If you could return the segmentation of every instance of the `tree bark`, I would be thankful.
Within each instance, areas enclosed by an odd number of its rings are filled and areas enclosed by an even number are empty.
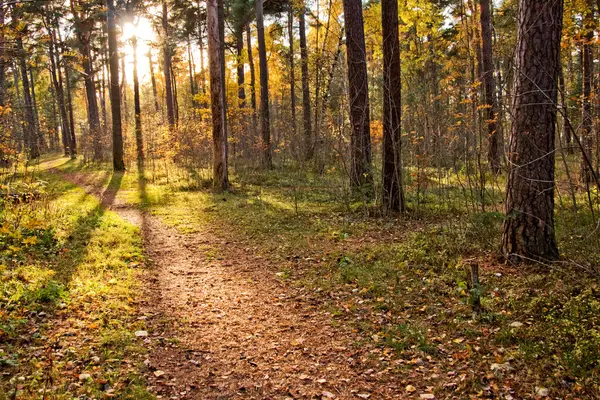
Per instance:
[[[519,21],[516,51],[513,108],[514,121],[512,125],[509,158],[509,172],[506,193],[505,219],[502,243],[502,251],[510,261],[545,260],[556,260],[559,255],[555,239],[554,222],[554,180],[557,85],[560,66],[560,48],[563,12],[563,0],[520,0]]]
[[[302,96],[303,106],[303,118],[304,152],[305,160],[311,160],[314,155],[314,147],[312,135],[311,122],[310,94],[309,85],[308,56],[306,35],[305,16],[306,11],[304,2],[299,12],[299,35],[300,43],[301,65]]]
[[[244,45],[243,38],[243,27],[236,27],[236,59],[237,77],[239,108],[245,108],[245,98],[246,98],[244,85],[245,85],[244,73],[243,52]]]
[[[492,48],[492,37],[490,4],[490,0],[480,0],[480,20],[482,39],[482,78],[484,91],[485,105],[487,107],[487,119],[486,123],[488,131],[488,160],[492,174],[499,174],[501,165],[500,131],[498,128],[498,109],[495,94],[496,88],[494,74],[494,66]]]
[[[259,55],[260,85],[260,105],[261,127],[261,143],[263,151],[263,160],[262,158],[263,167],[268,169],[272,168],[272,157],[270,125],[269,95],[268,80],[268,71],[266,50],[263,11],[263,0],[256,0],[255,7],[257,23],[257,32]]]
[[[74,18],[80,51],[82,56],[84,73],[84,80],[87,102],[88,122],[93,144],[93,159],[97,161],[101,159],[101,155],[102,151],[100,137],[100,122],[98,106],[96,96],[94,73],[92,62],[91,47],[91,32],[92,26],[87,20],[83,22],[79,13],[76,9],[76,1],[70,1],[71,11]]]
[[[149,69],[151,80],[152,90],[154,102],[155,110],[158,114],[159,110],[159,105],[158,100],[157,89],[156,80],[154,72],[154,68],[152,60],[152,55],[151,50],[148,50],[148,54],[147,55],[149,63]]]
[[[212,132],[213,140],[213,187],[219,191],[223,191],[228,190],[229,186],[228,177],[228,162],[227,135],[225,121],[225,95],[222,84],[223,80],[223,70],[224,61],[221,50],[223,44],[221,40],[219,6],[219,0],[207,0],[207,26],[211,101]]]
[[[49,21],[47,23],[50,39],[48,49],[49,49],[50,69],[51,80],[54,87],[54,91],[56,94],[56,99],[60,115],[63,147],[65,156],[69,154],[69,148],[68,139],[71,135],[70,132],[64,93],[64,88],[62,84],[62,76],[59,82],[59,77],[61,73],[59,67],[59,60],[56,54],[56,36],[54,31],[51,27],[53,22]],[[74,156],[72,152],[70,156]]]
[[[143,143],[143,137],[141,115],[140,91],[137,62],[138,61],[137,54],[137,37],[135,34],[132,38],[133,56],[133,70],[134,92],[135,133],[136,140],[137,162],[139,171],[143,171],[144,156]]]
[[[372,194],[371,149],[370,141],[369,106],[367,75],[366,55],[362,9],[362,0],[343,0],[346,37],[350,109],[350,120],[352,128],[350,148],[351,157],[350,183],[352,188],[358,189],[368,197]]]
[[[175,125],[175,114],[173,93],[171,75],[171,53],[169,45],[168,16],[167,0],[162,0],[162,18],[163,38],[164,42],[163,45],[163,64],[165,87],[165,93],[167,109],[167,118],[169,126],[172,129]]]
[[[115,171],[125,171],[125,166],[123,156],[123,143],[121,113],[121,96],[119,88],[119,59],[117,39],[117,30],[115,22],[114,0],[107,0],[107,21],[108,43],[109,56],[110,78],[110,91],[112,122],[112,139],[113,167]]]
[[[295,82],[295,73],[294,50],[293,19],[293,9],[291,4],[288,13],[288,26],[289,48],[290,87],[290,103],[292,123],[292,132],[295,143],[296,135],[296,105]]]
[[[594,175],[592,170],[593,162],[592,148],[593,142],[593,135],[592,100],[591,102],[592,92],[593,73],[594,71],[592,42],[594,38],[594,29],[593,6],[592,0],[588,1],[589,8],[585,15],[584,24],[585,34],[582,49],[582,86],[583,92],[581,133],[582,151],[586,153],[587,157],[583,156],[581,163],[581,177],[582,181],[589,183],[594,181]]]
[[[251,43],[251,32],[250,25],[248,22],[246,25],[246,35],[247,49],[248,61],[250,72],[250,81],[251,103],[253,113],[252,117],[253,121],[253,127],[256,132],[257,126],[256,115],[257,107],[256,103],[255,76],[255,69],[253,59],[253,55]]]
[[[382,0],[383,65],[383,103],[384,113],[383,120],[382,201],[383,209],[387,211],[404,211],[404,197],[402,185],[401,138],[401,115],[402,111],[401,98],[401,79],[400,46],[398,26],[398,5],[397,0]]]
[[[0,107],[4,107],[6,104],[6,95],[5,91],[6,83],[6,62],[4,58],[5,50],[5,34],[4,29],[0,29]],[[4,26],[5,20],[4,0],[0,0],[0,26]]]
[[[23,89],[24,107],[25,117],[23,121],[24,142],[27,153],[28,159],[35,159],[39,157],[39,150],[36,130],[35,127],[35,119],[30,88],[30,84],[28,75],[26,57],[25,51],[23,45],[22,37],[18,34],[16,41],[16,48],[19,54],[19,65],[21,78]]]

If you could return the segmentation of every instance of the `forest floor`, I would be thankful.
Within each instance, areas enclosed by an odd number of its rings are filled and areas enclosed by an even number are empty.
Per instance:
[[[327,208],[328,201],[310,193],[303,199],[285,197],[280,189],[237,186],[232,193],[220,195],[197,187],[171,186],[130,173],[115,174],[63,159],[53,159],[41,166],[43,179],[66,181],[96,200],[90,207],[102,211],[102,217],[116,215],[109,225],[121,227],[116,240],[105,242],[101,249],[133,240],[131,252],[143,251],[143,257],[124,264],[125,302],[115,312],[90,320],[75,292],[58,313],[34,318],[45,323],[28,329],[43,332],[40,340],[32,341],[37,353],[17,356],[38,362],[7,369],[6,399],[12,386],[24,398],[35,398],[41,393],[64,393],[50,398],[78,398],[258,399],[547,398],[594,398],[598,395],[600,300],[596,281],[581,282],[585,274],[505,265],[489,250],[500,225],[494,212],[485,220],[462,223],[462,217],[453,216],[395,219],[365,216]],[[474,292],[468,288],[468,266],[474,263],[480,266],[484,312],[475,315],[470,304]],[[100,309],[103,301],[114,301],[108,289],[98,299],[87,300]],[[121,336],[116,340],[95,339],[97,329],[112,338],[115,324]],[[112,235],[101,223],[92,227],[103,238]],[[120,278],[111,270],[111,284],[120,287]],[[29,383],[36,369],[50,370]],[[98,267],[98,280],[106,280],[104,267]],[[120,345],[124,348],[117,356],[109,352]],[[75,330],[73,318],[86,322]],[[78,353],[76,342],[90,345]],[[42,343],[54,339],[51,349]],[[0,348],[3,355],[15,350]]]

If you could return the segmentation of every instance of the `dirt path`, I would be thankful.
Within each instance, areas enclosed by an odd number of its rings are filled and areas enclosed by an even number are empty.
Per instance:
[[[145,296],[140,317],[147,319],[148,336],[143,339],[150,350],[147,362],[149,367],[148,380],[152,391],[162,398],[177,399],[352,399],[365,398],[376,399],[403,398],[404,390],[400,377],[391,373],[391,366],[371,353],[370,348],[353,345],[355,335],[348,327],[334,325],[332,318],[317,301],[301,289],[294,288],[277,277],[270,262],[254,254],[248,243],[222,241],[215,232],[205,231],[199,233],[183,235],[166,226],[157,218],[116,200],[116,193],[110,189],[103,190],[87,182],[84,174],[62,175],[101,199],[103,206],[140,227],[151,266],[145,277]]]

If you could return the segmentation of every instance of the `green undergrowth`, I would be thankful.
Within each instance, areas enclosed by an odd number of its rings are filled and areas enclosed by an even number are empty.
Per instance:
[[[368,342],[378,347],[383,358],[392,353],[402,361],[398,372],[405,374],[427,362],[437,377],[429,383],[439,395],[494,397],[510,395],[517,398],[539,397],[539,393],[568,398],[600,396],[600,322],[598,286],[599,238],[594,217],[583,205],[576,212],[559,202],[556,213],[557,237],[563,258],[560,262],[545,265],[519,266],[506,264],[499,254],[503,218],[501,182],[493,183],[482,206],[462,181],[447,180],[431,189],[407,179],[408,214],[401,217],[379,215],[376,206],[346,197],[345,189],[335,174],[322,178],[292,170],[234,173],[232,191],[224,194],[213,193],[205,180],[192,180],[187,172],[172,170],[168,174],[126,173],[121,182],[117,197],[148,210],[183,232],[210,230],[234,243],[242,241],[258,253],[275,261],[279,278],[321,298],[336,323],[350,324],[361,335],[357,345]],[[474,263],[480,268],[481,284],[475,288],[471,286],[469,269]],[[94,174],[94,170],[70,166],[71,171]],[[483,308],[474,314],[472,306],[477,296]],[[579,193],[578,202],[585,205],[583,194]]]
[[[139,276],[143,266],[142,245],[138,229],[111,212],[104,211],[95,197],[86,194],[84,190],[52,174],[29,174],[10,177],[3,186],[5,191],[25,193],[35,186],[35,197],[15,201],[3,196],[0,211],[0,392],[0,399],[54,398],[58,399],[110,397],[140,399],[152,397],[146,392],[141,372],[140,357],[145,351],[132,333],[144,326],[136,317],[136,307],[140,294]]]

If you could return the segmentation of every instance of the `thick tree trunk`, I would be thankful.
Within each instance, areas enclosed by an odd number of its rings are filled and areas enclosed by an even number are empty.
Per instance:
[[[369,105],[367,75],[366,54],[363,23],[362,6],[361,0],[343,0],[346,37],[350,109],[350,120],[352,128],[350,148],[351,153],[350,182],[352,188],[361,190],[365,196],[370,197],[372,193],[371,150],[370,138]]]
[[[506,214],[501,251],[512,261],[535,260],[556,260],[559,255],[555,239],[554,222],[554,163],[557,87],[560,65],[560,48],[563,12],[563,0],[520,0],[519,21],[515,66],[516,70],[512,113],[514,120],[511,131],[509,172],[506,194]]]
[[[257,34],[259,54],[260,86],[260,102],[261,136],[261,143],[263,151],[263,160],[262,158],[263,167],[268,169],[272,168],[272,153],[271,144],[270,121],[268,75],[268,71],[266,49],[264,28],[263,7],[263,0],[256,0],[255,5],[256,9],[257,27]]]
[[[398,9],[397,0],[382,0],[383,65],[383,103],[384,113],[383,120],[382,201],[384,210],[391,211],[404,211],[404,197],[402,185],[401,140],[401,115],[402,111],[401,98],[401,75]]]
[[[482,77],[484,92],[484,96],[487,109],[488,147],[488,160],[492,173],[497,174],[500,172],[501,164],[500,131],[498,128],[498,109],[495,94],[496,88],[494,74],[494,67],[492,49],[492,37],[490,5],[490,0],[480,0],[480,19],[482,39]]]
[[[294,51],[293,16],[293,9],[291,5],[288,11],[288,26],[289,48],[290,87],[290,103],[292,123],[292,132],[295,144],[296,140],[296,104],[295,81],[295,72]]]
[[[115,21],[115,13],[113,0],[107,0],[107,21],[108,43],[109,56],[110,78],[110,91],[112,122],[112,139],[113,167],[115,171],[125,171],[125,166],[123,156],[123,143],[121,113],[121,102],[119,86],[119,59],[117,39],[117,31]]]
[[[211,101],[212,132],[213,140],[213,186],[216,190],[223,191],[228,190],[229,184],[228,180],[227,135],[225,121],[225,95],[222,90],[223,74],[223,66],[224,62],[221,49],[223,45],[220,30],[219,0],[207,0],[207,26]]]
[[[156,80],[154,72],[154,68],[152,60],[152,55],[151,50],[149,50],[147,55],[149,63],[149,69],[151,80],[152,90],[154,102],[155,110],[158,114],[159,110],[159,105],[158,100],[157,89]]]
[[[165,93],[167,109],[167,118],[170,128],[175,127],[175,114],[173,93],[171,75],[171,53],[169,44],[168,13],[167,4],[166,0],[162,0],[162,17],[163,39],[164,40],[163,47],[163,64],[165,87]]]
[[[141,114],[140,93],[140,89],[137,63],[138,59],[137,54],[137,37],[135,34],[132,38],[133,56],[133,70],[134,92],[134,102],[135,124],[135,129],[136,147],[138,168],[141,172],[143,170],[144,156]]]
[[[299,35],[300,43],[301,65],[302,96],[303,100],[303,118],[304,152],[305,160],[311,160],[314,155],[314,146],[312,134],[310,100],[309,80],[308,61],[308,54],[306,37],[305,14],[306,12],[304,2],[299,12]]]

